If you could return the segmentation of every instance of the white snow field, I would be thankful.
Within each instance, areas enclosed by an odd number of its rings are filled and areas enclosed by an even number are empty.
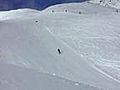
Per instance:
[[[78,13],[85,14],[95,14],[99,13],[100,14],[101,13],[102,14],[110,12],[116,12],[116,9],[112,8],[107,8],[103,6],[97,5],[99,4],[95,4],[88,2],[84,2],[82,3],[78,3],[80,4],[76,3],[62,4],[55,5],[50,7],[43,11],[44,12],[66,12],[80,14]]]
[[[49,8],[44,11],[40,12],[35,10],[27,9],[16,10],[7,12],[1,12],[0,15],[0,62],[3,63],[11,64],[25,68],[33,69],[40,72],[45,73],[66,79],[72,81],[79,82],[83,86],[84,84],[87,89],[82,90],[90,90],[88,86],[94,86],[90,88],[100,89],[111,90],[120,90],[120,39],[119,41],[120,36],[120,32],[119,30],[120,26],[119,24],[120,14],[115,12],[114,9],[104,7],[88,3],[76,4],[71,4],[56,5]],[[60,55],[56,49],[60,48],[62,52]],[[78,12],[74,12],[75,9],[82,11],[79,15]],[[28,82],[32,83],[34,82],[28,80]],[[0,71],[4,70],[4,66]],[[63,11],[67,9],[67,12]],[[71,88],[71,90],[76,90],[72,88]],[[62,90],[67,90],[63,88]],[[53,90],[52,88],[48,90]],[[64,81],[62,85],[65,83]]]
[[[19,67],[7,64],[0,64],[0,90],[99,90],[99,89],[92,87],[82,84],[74,82],[61,78],[54,76],[48,75],[50,74],[41,73],[37,71],[30,69],[21,68]]]

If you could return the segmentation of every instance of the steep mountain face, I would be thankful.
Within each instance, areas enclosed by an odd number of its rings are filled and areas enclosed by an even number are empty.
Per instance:
[[[9,10],[14,9],[25,8],[29,8],[41,10],[49,6],[62,3],[78,2],[82,2],[87,0],[0,0],[0,10]]]
[[[120,9],[120,0],[91,0],[90,2],[99,4],[105,6],[106,6],[109,7],[107,6],[113,7],[119,9]]]

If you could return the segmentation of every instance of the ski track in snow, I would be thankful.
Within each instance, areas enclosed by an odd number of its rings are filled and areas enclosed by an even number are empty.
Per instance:
[[[112,76],[106,73],[105,72],[97,67],[96,67],[96,63],[94,62],[93,63],[90,63],[94,65],[91,65],[92,67],[102,74],[110,78],[117,82],[120,83],[120,81],[113,77]],[[51,31],[53,30],[50,30],[50,28],[45,25],[45,28],[52,33],[51,34],[54,34]],[[119,63],[117,61],[113,61],[113,62],[107,61],[109,62],[116,66],[116,64],[115,63]],[[80,56],[80,54],[78,53],[74,49],[71,50],[76,53],[76,54]],[[105,66],[107,63],[105,63],[104,61],[101,61],[97,63],[100,64],[100,62],[104,63]],[[90,38],[100,38],[101,39],[100,37],[86,37],[90,39]],[[68,44],[66,44],[68,47],[71,47]],[[93,63],[95,63],[95,65]],[[102,37],[105,38],[105,37]],[[85,58],[86,56],[85,57],[83,56]],[[114,63],[114,62],[116,62]],[[63,37],[62,38],[63,38]],[[65,38],[65,37],[64,37]],[[77,37],[76,37],[77,38]],[[74,41],[73,41],[74,42]],[[64,43],[64,42],[63,43]],[[113,66],[114,67],[114,66]]]

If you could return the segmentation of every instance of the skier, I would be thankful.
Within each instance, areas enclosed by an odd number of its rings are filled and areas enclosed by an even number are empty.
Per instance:
[[[81,14],[80,10],[79,13],[80,14]]]
[[[34,21],[37,23],[39,21]]]
[[[64,11],[67,12],[67,10]]]
[[[117,14],[119,11],[117,8],[116,10]]]
[[[54,11],[55,10],[52,10],[52,14]]]
[[[57,50],[59,54],[61,54],[61,50],[58,48]]]
[[[100,4],[104,1],[100,0]]]

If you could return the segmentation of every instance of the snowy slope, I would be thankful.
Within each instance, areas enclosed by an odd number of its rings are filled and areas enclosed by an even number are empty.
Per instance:
[[[105,13],[109,13],[117,11],[115,10],[117,9],[103,7],[103,6],[98,5],[87,2],[82,2],[84,3],[76,3],[64,4],[60,4],[49,7],[42,12],[54,12],[52,11],[57,12],[66,12],[67,9],[67,12],[72,13],[74,13],[81,14],[79,13],[84,14],[90,14]]]
[[[115,8],[120,9],[120,0],[90,0],[90,2],[94,3],[105,6],[110,7],[111,7]]]
[[[46,10],[45,12],[35,12],[28,10],[28,12],[23,12],[24,10],[15,11],[11,12],[0,13],[0,19],[1,17],[0,24],[0,62],[12,64],[27,68],[31,68],[41,72],[52,74],[56,74],[57,76],[88,85],[100,88],[114,90],[120,90],[119,73],[119,18],[119,14],[117,14],[111,10],[107,13],[102,12],[104,9],[96,15],[95,12],[92,12],[92,15],[87,13],[90,11],[86,10],[86,15],[85,13],[80,15],[71,13],[52,13]],[[62,54],[60,56],[57,51],[58,47],[62,50]],[[17,17],[19,12],[21,12],[19,17]],[[114,71],[111,74],[110,70]],[[115,66],[111,68],[112,65]],[[113,41],[117,40],[117,42]],[[114,44],[114,48],[112,47]],[[107,65],[110,67],[109,69]],[[96,8],[97,10],[97,5]]]
[[[83,13],[79,15],[75,14],[77,15],[71,16],[74,14],[70,14],[69,11],[64,13],[59,13],[60,15],[57,13],[53,13],[49,18],[49,16],[47,16],[43,20],[48,27],[51,32],[60,38],[66,43],[70,46],[78,53],[85,58],[86,58],[94,63],[96,67],[107,73],[111,76],[115,78],[119,83],[120,81],[120,68],[119,70],[120,64],[120,51],[119,53],[120,49],[119,44],[120,44],[119,40],[120,36],[119,27],[120,29],[119,23],[120,23],[119,19],[120,14],[117,13],[112,11],[113,9],[106,8],[106,9],[110,9],[104,13],[105,7],[103,8],[96,14],[95,12],[88,13]],[[63,7],[70,9],[70,5],[72,7],[74,7],[74,3],[72,6],[72,4],[66,5],[68,4],[63,4],[65,5],[53,6],[53,7],[46,10],[46,12],[48,12],[54,9],[56,9],[56,11],[61,10],[62,10]],[[96,7],[95,10],[99,10],[100,5],[99,7]],[[46,21],[47,20],[50,21],[50,24],[48,24],[49,22],[46,23]],[[86,8],[85,8],[81,10],[86,10]],[[54,19],[50,17],[55,17]],[[62,19],[59,17],[62,16]],[[66,20],[64,23],[63,20]],[[68,27],[69,27],[69,29],[65,28]],[[87,9],[89,7],[88,5]],[[66,25],[66,27],[63,26]],[[86,12],[88,12],[87,10]],[[66,18],[67,16],[67,20]],[[112,69],[112,73],[111,71]],[[91,14],[92,13],[92,16]]]
[[[14,18],[12,19],[19,18],[23,19],[20,17],[24,17],[24,15],[26,19],[28,17],[28,18],[34,16],[32,15],[38,14],[38,11],[36,10],[25,8],[27,9],[20,10],[22,9],[8,11],[0,11],[0,20],[6,20],[10,19]],[[26,16],[27,16],[27,17],[26,17]]]
[[[81,77],[82,82],[84,82],[86,84],[91,84],[87,82],[95,83],[92,79],[96,80],[98,78],[96,77],[94,78],[93,73],[97,74],[104,78],[102,74],[98,73],[92,68],[84,61],[77,55],[67,46],[63,44],[49,33],[46,28],[42,23],[42,22],[37,23],[36,24],[35,19],[27,19],[21,20],[21,17],[18,21],[18,19],[16,20],[2,21],[1,25],[0,23],[0,28],[1,32],[0,37],[1,57],[1,62],[12,64],[24,67],[29,68],[35,69],[42,72],[46,72],[52,74],[54,73],[61,77],[69,79],[75,81],[76,81],[78,80],[76,79]],[[62,49],[63,54],[59,55],[57,51],[57,47],[58,48]],[[91,77],[90,81],[85,78]],[[87,75],[91,73],[91,75]],[[84,81],[84,79],[86,79],[85,82]],[[84,75],[86,74],[87,76]]]
[[[18,67],[16,66],[5,64],[0,64],[0,90],[97,90],[99,89],[95,88],[74,82],[64,79],[58,77],[45,74],[37,72],[38,71]]]
[[[119,27],[120,29],[119,22],[120,24],[119,19],[120,14],[114,12],[112,8],[108,8],[100,6],[94,5],[93,4],[94,8],[90,9],[91,7],[88,2],[87,7],[82,7],[81,5],[76,3],[77,4],[68,4],[56,5],[51,7],[45,10],[47,11],[44,12],[49,12],[49,14],[52,10],[56,11],[49,17],[48,15],[48,19],[46,15],[46,21],[44,18],[45,23],[48,27],[50,31],[61,39],[70,46],[78,53],[85,58],[86,58],[94,63],[96,67],[97,67],[112,77],[117,81],[119,82],[120,78],[120,68],[119,70],[120,62],[120,56],[119,48],[120,50],[119,43]],[[73,12],[77,10],[81,10],[85,12],[86,13],[81,13],[81,15],[70,16],[73,15],[73,14],[70,15],[71,11]],[[48,24],[49,22],[46,23],[47,19],[52,24]],[[96,10],[97,11],[97,15],[96,12],[91,12]],[[64,12],[64,14],[62,13],[56,13],[59,12]],[[86,3],[81,3],[84,4],[83,6],[85,6],[85,4]],[[68,10],[66,13],[65,10]],[[62,21],[67,20],[64,22]],[[103,11],[106,10],[106,12]],[[63,26],[66,25],[66,27]],[[69,28],[69,29],[67,28],[68,26]],[[61,18],[62,16],[62,20]]]

